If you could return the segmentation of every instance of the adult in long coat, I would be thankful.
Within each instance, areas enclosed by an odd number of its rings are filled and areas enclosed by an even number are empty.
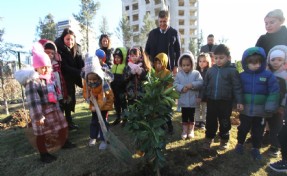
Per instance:
[[[82,82],[81,76],[82,68],[84,67],[84,63],[81,52],[80,46],[76,42],[76,37],[74,32],[68,28],[65,28],[61,36],[55,40],[55,43],[58,49],[59,54],[61,55],[62,61],[62,65],[61,69],[66,83],[68,95],[70,97],[69,100],[64,103],[64,111],[66,119],[68,123],[69,127],[70,130],[79,128],[74,123],[72,120],[71,111],[75,112],[76,97],[75,95],[76,91],[75,86],[76,85],[82,88],[83,87]]]

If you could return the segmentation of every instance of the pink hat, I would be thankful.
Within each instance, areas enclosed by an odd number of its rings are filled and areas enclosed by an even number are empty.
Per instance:
[[[51,68],[52,64],[51,66],[51,61],[49,57],[44,51],[44,49],[42,45],[38,42],[33,45],[32,53],[33,55],[33,67],[36,68],[37,68],[45,66],[50,66]]]

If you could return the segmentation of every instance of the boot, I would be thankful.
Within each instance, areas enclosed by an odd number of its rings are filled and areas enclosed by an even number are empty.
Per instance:
[[[188,128],[187,137],[190,139],[194,138],[194,122],[190,122],[188,125]]]
[[[183,123],[182,127],[183,129],[183,133],[182,131],[181,137],[184,141],[187,137],[188,126],[187,123]]]

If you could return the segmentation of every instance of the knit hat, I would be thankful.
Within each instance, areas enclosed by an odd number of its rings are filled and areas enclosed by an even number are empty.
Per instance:
[[[267,62],[270,63],[270,60],[276,57],[279,57],[284,58],[285,62],[287,62],[287,46],[283,45],[277,45],[272,48],[270,50],[267,57]]]
[[[87,75],[90,73],[96,73],[103,81],[104,75],[104,73],[101,67],[98,57],[93,54],[89,53],[86,55],[85,62],[85,78],[87,78]]]
[[[117,55],[123,59],[123,55],[122,51],[118,48],[117,47],[113,55],[115,58],[115,55]]]
[[[34,44],[32,49],[33,61],[33,67],[36,68],[42,67],[45,66],[50,66],[51,68],[52,64],[51,66],[51,61],[49,57],[44,51],[44,49],[42,45],[38,42]]]

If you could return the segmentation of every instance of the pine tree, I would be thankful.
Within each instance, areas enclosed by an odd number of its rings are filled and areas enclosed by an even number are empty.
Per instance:
[[[100,27],[99,31],[100,29],[101,34],[108,34],[106,35],[110,36],[113,34],[109,32],[109,28],[107,18],[104,16],[102,16],[102,24],[101,22],[99,29]]]
[[[44,19],[43,22],[40,18],[39,25],[38,27],[37,25],[37,33],[39,38],[42,39],[47,39],[53,41],[56,39],[56,23],[55,23],[53,15],[49,13]],[[37,38],[36,40],[38,40]]]
[[[153,29],[157,27],[156,26],[155,21],[151,18],[150,13],[147,13],[144,17],[143,24],[144,22],[144,24],[141,29],[139,39],[140,37],[139,44],[140,46],[145,47],[146,42],[148,37],[149,32]]]
[[[116,29],[116,34],[118,38],[118,39],[122,41],[124,46],[129,47],[131,47],[132,43],[131,45],[131,40],[133,36],[133,32],[131,26],[129,22],[129,20],[126,14],[124,14],[121,21],[120,20],[119,25]]]

